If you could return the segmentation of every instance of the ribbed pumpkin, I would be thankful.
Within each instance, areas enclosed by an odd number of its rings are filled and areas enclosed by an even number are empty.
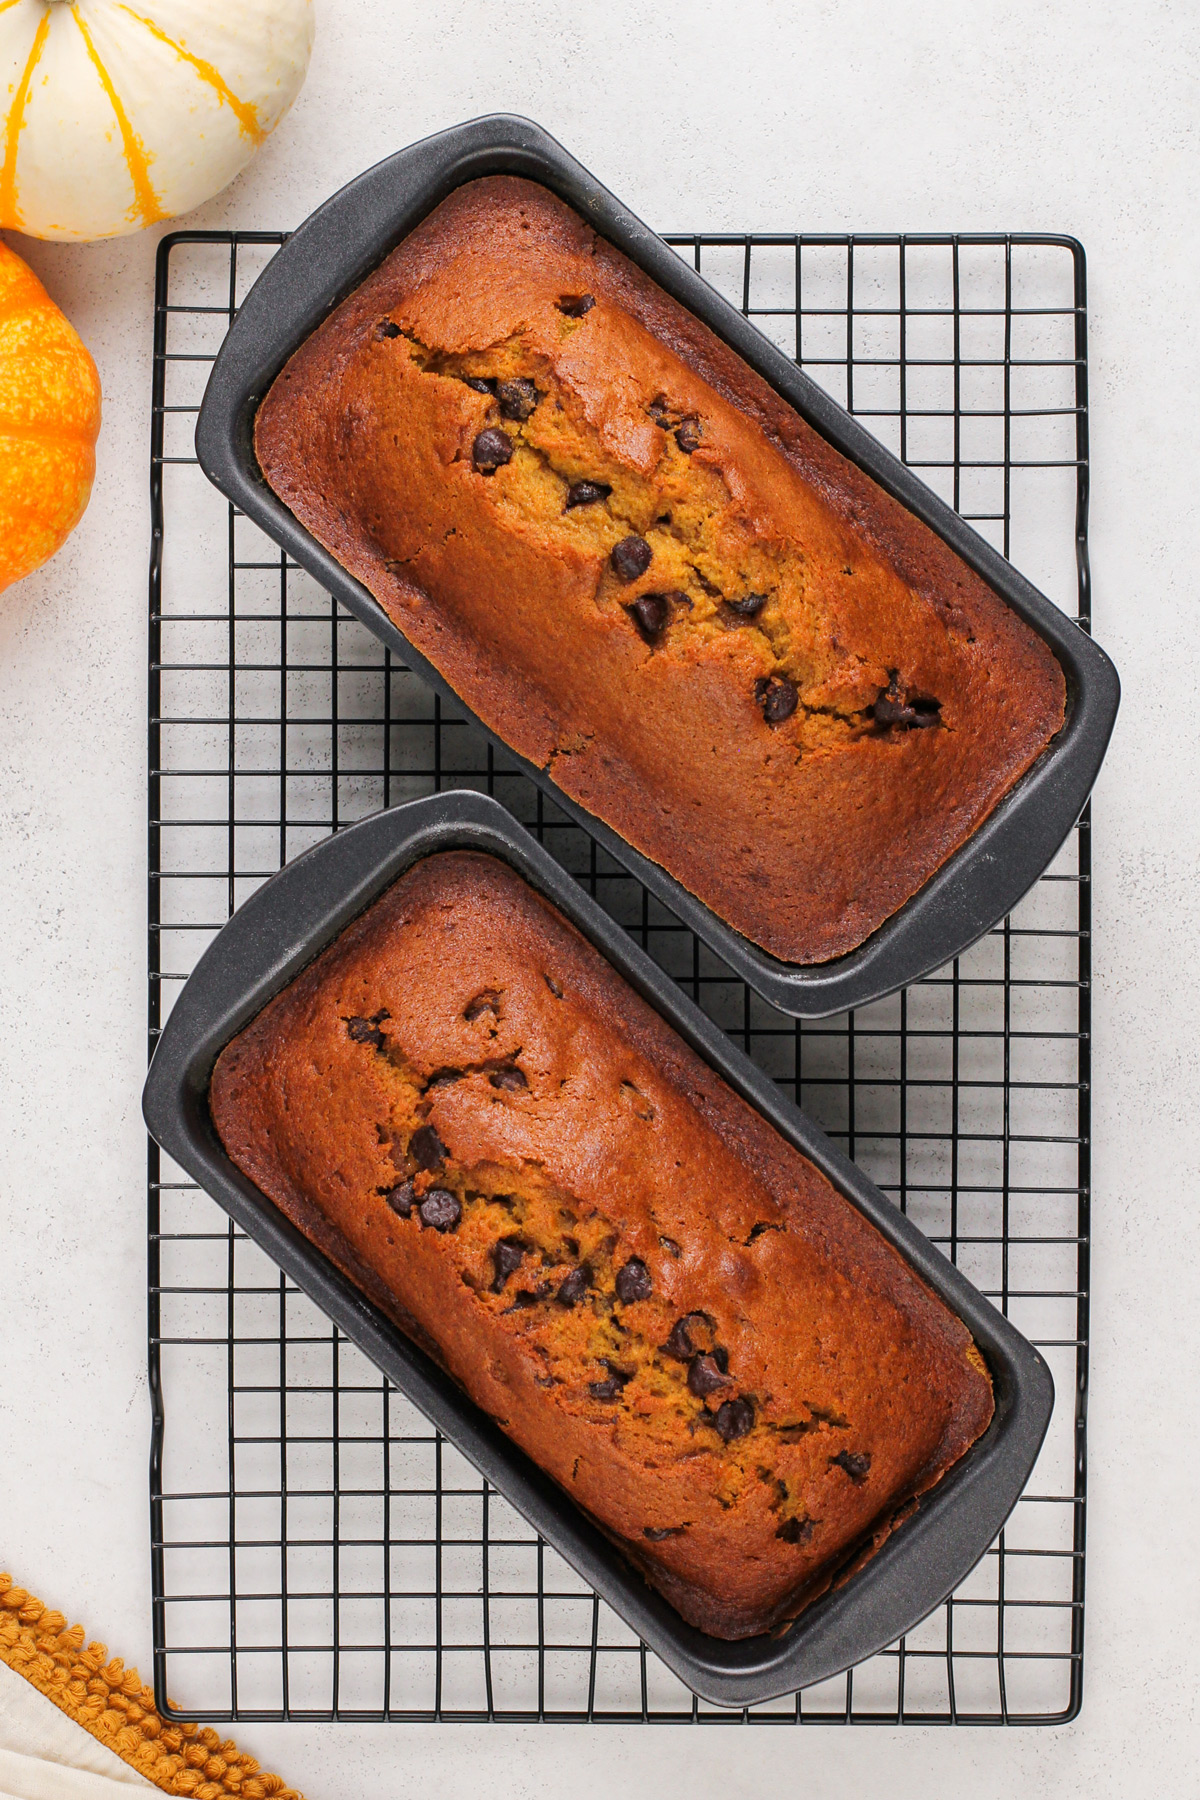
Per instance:
[[[79,520],[88,502],[95,469],[94,448],[100,425],[100,384],[94,361],[69,322],[22,259],[0,241],[0,590],[38,567],[56,552]]]
[[[4,107],[0,161],[0,224],[40,238],[90,240],[129,232],[198,206],[232,180],[292,103],[305,77],[313,38],[313,0],[56,0],[0,0],[0,107]]]

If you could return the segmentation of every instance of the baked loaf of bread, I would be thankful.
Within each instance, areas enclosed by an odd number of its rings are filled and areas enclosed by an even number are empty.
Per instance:
[[[404,875],[223,1050],[210,1085],[211,1117],[232,1160],[596,1521],[689,1622],[720,1637],[750,1636],[788,1618],[882,1541],[902,1514],[983,1432],[992,1414],[991,1380],[967,1331],[855,1208],[681,1041],[559,914],[503,863],[478,853],[434,854]]]
[[[1065,681],[1051,650],[939,539],[818,436],[747,365],[543,187],[514,177],[492,177],[462,186],[421,224],[290,359],[258,411],[254,445],[268,484],[360,582],[488,727],[747,937],[785,961],[819,963],[856,947],[936,871],[1039,755],[1064,720]]]

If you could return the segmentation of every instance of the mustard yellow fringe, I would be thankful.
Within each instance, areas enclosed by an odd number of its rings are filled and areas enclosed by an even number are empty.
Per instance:
[[[109,1659],[104,1643],[85,1644],[82,1626],[66,1627],[66,1619],[14,1585],[10,1575],[0,1573],[0,1661],[21,1675],[98,1740],[164,1792],[197,1800],[304,1800],[278,1776],[263,1771],[231,1741],[221,1742],[215,1730],[165,1720],[157,1713],[151,1688],[143,1685],[136,1668],[126,1669],[121,1659]]]

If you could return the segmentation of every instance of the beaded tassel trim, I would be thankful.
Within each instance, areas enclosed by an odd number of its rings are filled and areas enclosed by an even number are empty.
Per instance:
[[[11,1576],[0,1572],[0,1661],[23,1677],[98,1740],[165,1793],[195,1800],[302,1800],[302,1796],[279,1777],[261,1770],[256,1761],[211,1729],[163,1719],[156,1710],[152,1690],[143,1684],[136,1668],[126,1668],[120,1658],[109,1660],[106,1645],[94,1642],[84,1647],[83,1626],[66,1627],[66,1619],[14,1585]]]

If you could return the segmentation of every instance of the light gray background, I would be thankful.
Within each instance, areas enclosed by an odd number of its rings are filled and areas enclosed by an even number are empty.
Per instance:
[[[760,0],[651,4],[627,0],[447,0],[422,7],[382,0],[318,0],[317,48],[302,98],[243,178],[188,221],[197,226],[289,227],[359,169],[426,132],[490,109],[536,116],[642,216],[664,229],[1060,229],[1082,237],[1090,261],[1095,622],[1125,681],[1123,713],[1096,800],[1096,1183],[1086,1695],[1080,1722],[1055,1732],[246,1726],[238,1740],[317,1800],[425,1795],[721,1796],[807,1794],[1130,1796],[1193,1791],[1200,1642],[1197,1626],[1195,1332],[1200,1315],[1195,1128],[1200,1062],[1192,991],[1197,899],[1196,502],[1200,10],[1190,3],[1048,0]],[[97,486],[85,521],[51,566],[0,597],[0,1212],[5,1224],[0,1334],[0,1565],[149,1671],[143,1169],[138,1097],[144,1071],[145,653],[150,332],[155,232],[87,248],[14,243],[46,280],[98,358],[106,397]]]

